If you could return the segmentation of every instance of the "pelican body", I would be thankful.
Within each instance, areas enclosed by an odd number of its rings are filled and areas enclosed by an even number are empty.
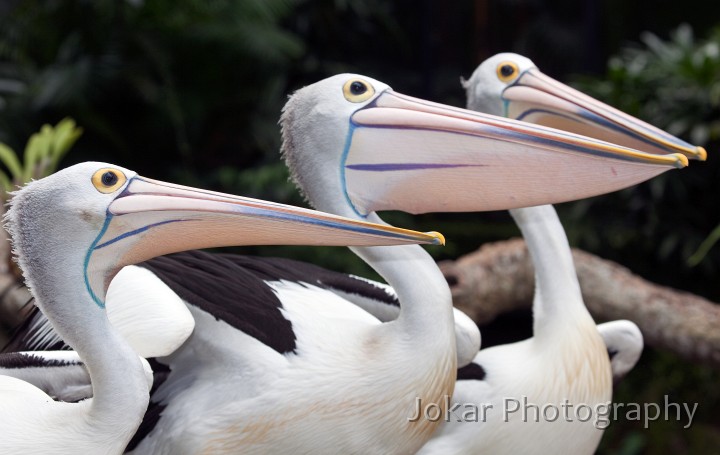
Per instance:
[[[618,380],[634,366],[640,356],[643,345],[642,335],[636,325],[629,321],[616,321],[596,326],[583,302],[568,242],[554,207],[549,205],[510,210],[524,236],[535,268],[536,284],[533,306],[534,336],[526,341],[481,350],[470,364],[459,372],[453,403],[490,405],[493,409],[482,422],[449,420],[420,452],[424,454],[523,453],[594,453],[608,424],[613,379]],[[706,152],[639,120],[620,112],[542,74],[530,60],[517,54],[503,53],[490,58],[479,66],[468,81],[462,81],[467,92],[468,108],[512,117],[641,149],[656,154],[680,153],[692,159],[705,160]]]

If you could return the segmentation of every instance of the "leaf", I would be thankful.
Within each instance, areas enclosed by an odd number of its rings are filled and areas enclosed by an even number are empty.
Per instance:
[[[720,225],[718,225],[708,236],[701,244],[696,251],[687,261],[687,265],[690,267],[694,267],[700,264],[720,238]]]
[[[12,181],[9,178],[6,173],[0,170],[0,199],[2,203],[5,203],[7,200],[8,193],[11,192],[14,188]]]
[[[54,132],[54,128],[48,124],[44,124],[41,128],[40,132],[41,142],[40,141],[41,148],[38,149],[37,161],[40,162],[47,158],[51,152],[51,148],[53,140]]]
[[[18,181],[22,175],[22,167],[16,153],[12,149],[6,145],[0,142],[0,161],[7,167],[11,174],[14,180]]]
[[[56,125],[52,142],[50,161],[44,170],[44,174],[48,175],[56,171],[58,164],[83,133],[83,129],[76,126],[75,121],[69,118],[65,118]]]
[[[43,133],[41,128],[41,132],[35,133],[31,136],[26,146],[24,154],[24,167],[21,181],[17,183],[23,184],[29,181],[34,177],[36,164],[42,159],[43,150],[49,147],[49,135]]]

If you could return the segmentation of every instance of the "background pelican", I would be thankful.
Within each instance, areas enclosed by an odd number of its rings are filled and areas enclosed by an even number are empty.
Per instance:
[[[629,321],[616,321],[596,326],[583,303],[569,245],[561,224],[553,207],[548,205],[510,210],[523,234],[535,267],[536,285],[533,307],[534,337],[521,342],[481,350],[471,364],[459,373],[454,402],[493,405],[484,422],[448,422],[420,453],[541,453],[570,451],[581,454],[594,452],[605,428],[597,423],[612,395],[612,379],[618,380],[636,364],[643,347],[642,335],[636,325]],[[705,160],[705,151],[601,103],[542,74],[529,59],[516,54],[504,53],[490,58],[479,66],[468,81],[462,81],[467,93],[469,108],[554,126],[631,146],[635,145],[655,153],[681,152],[692,158]],[[594,412],[585,422],[580,421],[574,411],[568,417],[553,415],[554,409],[560,410],[565,400],[575,406],[586,405]],[[521,412],[512,413],[507,422],[505,412],[523,400],[539,407],[553,406],[548,415],[535,416],[542,411],[531,408],[523,419]]]
[[[137,453],[156,452],[189,453],[200,450],[301,451],[411,452],[419,447],[438,422],[420,421],[418,427],[407,422],[417,397],[433,403],[450,392],[454,378],[453,326],[447,285],[427,255],[416,248],[371,249],[355,250],[389,280],[403,306],[398,320],[383,325],[366,313],[315,286],[299,286],[291,282],[271,282],[285,324],[250,335],[225,315],[221,321],[192,301],[209,300],[188,289],[201,280],[178,277],[174,290],[187,296],[197,327],[183,347],[161,361],[171,368],[166,380],[152,397],[159,404],[146,420],[151,431],[137,446]],[[296,181],[313,205],[358,218],[378,220],[375,209],[397,208],[415,212],[446,210],[479,210],[564,200],[610,191],[685,164],[683,156],[656,157],[590,139],[414,99],[391,91],[385,84],[357,75],[339,75],[301,90],[288,102],[283,119],[284,151]],[[587,186],[574,188],[575,174],[585,174]],[[211,266],[209,276],[235,277]],[[612,168],[617,178],[606,181]],[[303,418],[289,419],[301,412]]]
[[[363,223],[307,210],[177,186],[145,179],[126,169],[102,163],[90,163],[76,165],[28,185],[14,194],[6,219],[20,267],[37,303],[58,332],[84,362],[91,381],[94,398],[78,403],[56,402],[34,386],[14,377],[0,376],[0,401],[4,404],[0,413],[0,453],[121,453],[140,423],[147,406],[152,378],[150,370],[109,322],[105,314],[106,286],[119,268],[156,256],[185,249],[233,244],[290,242],[295,243],[400,243],[436,240],[433,236]],[[38,364],[31,358],[16,353],[14,363],[5,358],[4,369],[11,369]]]

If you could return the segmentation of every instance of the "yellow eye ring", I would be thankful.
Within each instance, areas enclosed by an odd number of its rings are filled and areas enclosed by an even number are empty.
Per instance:
[[[518,65],[516,63],[509,61],[504,61],[497,65],[496,71],[498,79],[503,82],[508,82],[515,78],[518,75],[519,71]]]
[[[375,91],[371,84],[360,79],[351,79],[344,84],[343,89],[343,96],[349,101],[355,103],[359,103],[367,100],[374,95]]]
[[[93,185],[99,192],[107,194],[115,191],[124,185],[127,180],[125,174],[116,169],[108,168],[102,168],[94,173],[91,180]]]

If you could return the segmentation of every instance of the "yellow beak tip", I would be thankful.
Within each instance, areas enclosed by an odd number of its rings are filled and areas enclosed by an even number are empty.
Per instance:
[[[427,234],[435,238],[433,244],[438,245],[445,246],[446,243],[445,238],[442,234],[436,231],[430,231],[432,232],[427,232]]]
[[[706,161],[707,157],[707,152],[703,147],[699,147],[698,145],[696,152],[697,152],[697,159],[700,161]]]
[[[679,168],[683,168],[689,165],[689,161],[687,157],[687,156],[684,155],[679,153],[674,153],[676,154],[671,154],[677,158],[676,167]]]

